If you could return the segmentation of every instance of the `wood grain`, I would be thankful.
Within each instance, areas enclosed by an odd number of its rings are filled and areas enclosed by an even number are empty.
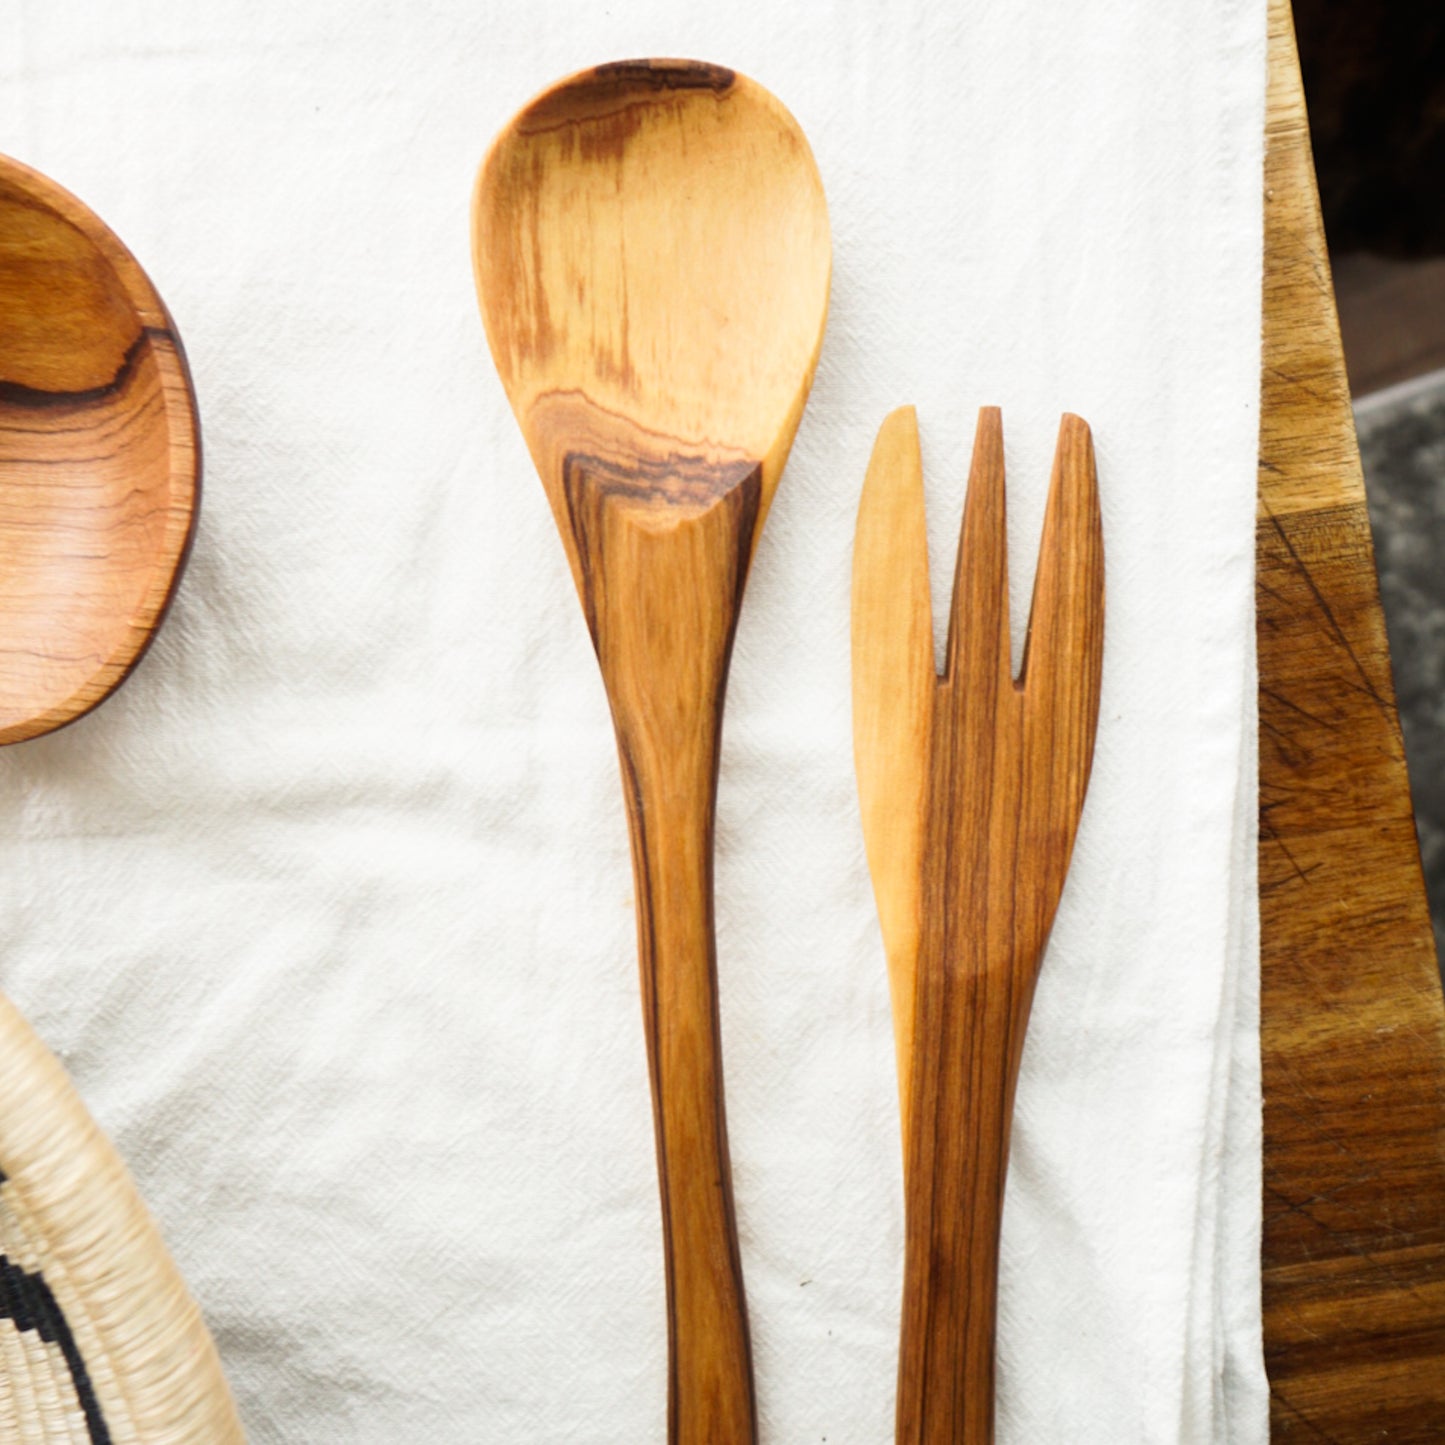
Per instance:
[[[670,1440],[688,1445],[743,1445],[757,1438],[749,1340],[726,1135],[713,928],[713,835],[721,721],[728,663],[749,563],[812,381],[826,313],[831,251],[821,185],[803,134],[772,95],[734,73],[698,63],[659,61],[604,66],[567,80],[527,107],[500,136],[480,170],[474,204],[474,256],[480,302],[494,358],[551,502],[607,687],[616,732],[632,843],[644,1020],[652,1090],[667,1272]]]
[[[887,960],[904,1146],[909,1132],[915,980],[921,944],[923,871],[934,703],[937,687],[922,464],[915,411],[907,406],[892,413],[879,430],[861,500],[854,547],[852,611],[853,645],[852,681],[854,752],[866,850]]]
[[[1272,0],[1265,220],[1265,275],[1258,539],[1258,636],[1260,683],[1260,858],[1264,1098],[1264,1320],[1274,1439],[1304,1442],[1437,1442],[1445,1438],[1445,1014],[1419,863],[1358,457],[1316,193],[1288,0]]]
[[[30,168],[0,156],[0,744],[19,741],[62,726],[97,705],[127,676],[147,646],[169,602],[193,533],[199,478],[198,424],[184,355],[165,307],[139,266],[112,233],[76,199]]]
[[[868,851],[883,928],[895,1009],[905,1153],[905,1273],[896,1434],[901,1445],[991,1445],[998,1252],[1014,1091],[1035,984],[1071,855],[1092,761],[1103,648],[1103,549],[1092,444],[1086,423],[1067,415],[1061,424],[1021,674],[1011,677],[1001,418],[993,408],[981,412],[966,500],[943,674],[934,676],[922,491],[915,419],[907,408],[885,421],[865,482],[855,546],[853,618],[855,745]]]

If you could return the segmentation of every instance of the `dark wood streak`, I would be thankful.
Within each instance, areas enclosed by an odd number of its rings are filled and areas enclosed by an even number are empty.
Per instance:
[[[176,340],[172,333],[161,328],[143,327],[123,355],[120,366],[109,380],[99,385],[79,390],[54,390],[32,387],[22,383],[0,379],[0,405],[28,410],[87,407],[113,399],[122,393],[135,377],[139,362],[149,346],[161,341],[175,349]],[[7,419],[0,417],[0,440],[3,440]]]
[[[748,462],[719,463],[678,454],[642,459],[626,464],[616,463],[603,457],[573,452],[566,456],[561,470],[571,529],[585,581],[582,601],[595,646],[598,642],[596,597],[604,570],[601,550],[606,531],[602,511],[620,506],[646,508],[657,505],[695,516],[720,500],[732,508],[742,507],[748,514],[742,521],[751,539],[760,493],[760,478],[757,466]],[[746,577],[746,563],[737,569],[732,605],[739,608]]]
[[[571,126],[595,125],[614,133],[618,152],[635,128],[627,116],[637,107],[654,105],[669,92],[711,91],[722,100],[736,83],[733,70],[697,61],[632,60],[603,64],[539,98],[517,120],[518,131],[533,136]]]
[[[709,89],[720,92],[731,88],[735,81],[735,72],[728,68],[702,61],[642,59],[603,63],[594,72],[600,84],[620,82],[657,90],[668,89]]]
[[[916,981],[910,1117],[906,1122],[905,1276],[896,1437],[900,1445],[992,1445],[998,1250],[1014,1094],[1034,988],[1070,859],[1092,760],[1102,667],[1103,554],[1089,429],[1075,417],[1062,424],[1046,517],[1024,671],[1011,679],[1001,423],[996,410],[981,415],[964,515],[944,674],[936,681],[929,754],[920,945]]]
[[[670,1439],[734,1445],[756,1437],[756,1407],[725,1117],[714,925],[713,842],[722,714],[728,668],[761,499],[761,470],[754,464],[647,458],[630,468],[574,453],[563,468],[568,511],[583,578],[583,605],[608,691],[617,739],[632,846],[643,1014],[649,1065],[667,1269]]]

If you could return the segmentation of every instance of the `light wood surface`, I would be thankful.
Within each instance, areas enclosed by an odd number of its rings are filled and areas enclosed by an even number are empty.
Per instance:
[[[521,112],[494,144],[479,174],[474,205],[474,256],[479,298],[493,356],[554,510],[612,705],[632,839],[644,1020],[653,1096],[668,1282],[670,1440],[688,1445],[745,1445],[757,1436],[750,1349],[728,1162],[715,973],[712,860],[719,739],[727,668],[748,565],[803,407],[822,339],[831,264],[822,186],[805,139],[782,105],[757,85],[718,67],[660,60],[605,66],[564,81]]]
[[[0,743],[15,742],[63,726],[99,703],[125,678],[148,644],[170,599],[194,526],[199,470],[198,430],[189,377],[174,327],[151,283],[115,236],[73,196],[22,164],[0,156]]]
[[[1067,415],[1060,428],[1022,669],[1011,678],[1001,417],[993,408],[980,413],[962,529],[943,674],[934,674],[922,479],[915,416],[906,408],[884,422],[865,481],[855,542],[853,608],[855,751],[868,854],[882,923],[894,1007],[905,1152],[905,1270],[896,1436],[901,1445],[992,1445],[994,1419],[994,1354],[999,1240],[1013,1099],[1034,987],[1070,859],[1092,760],[1103,650],[1103,547],[1092,444],[1086,423]]]
[[[1258,566],[1261,828],[1262,1044],[1264,1075],[1264,1321],[1275,1440],[1435,1445],[1445,1437],[1445,1014],[1420,869],[1355,438],[1316,192],[1288,0],[1271,0]]]
[[[923,475],[916,414],[907,406],[889,415],[878,432],[863,490],[854,544],[852,612],[853,642],[852,673],[854,752],[865,844],[887,961],[904,1147],[908,1144],[916,976],[922,935],[922,892],[934,702],[937,689]]]

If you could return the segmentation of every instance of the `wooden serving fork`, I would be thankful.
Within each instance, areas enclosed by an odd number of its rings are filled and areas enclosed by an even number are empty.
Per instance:
[[[1014,1092],[1035,982],[1068,867],[1089,777],[1099,705],[1103,634],[1103,538],[1090,430],[1080,418],[1066,414],[1060,427],[1021,675],[1011,678],[1001,415],[995,408],[980,412],[957,562],[944,672],[935,672],[921,464],[914,411],[907,407],[891,414],[879,432],[860,504],[855,545],[852,614],[855,754],[868,856],[888,959],[900,1090],[906,1199],[905,1268],[896,1427],[898,1445],[990,1445],[994,1438],[994,1355],[999,1237]]]

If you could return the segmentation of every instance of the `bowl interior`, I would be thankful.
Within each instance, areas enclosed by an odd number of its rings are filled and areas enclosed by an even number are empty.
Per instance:
[[[6,160],[0,163],[0,743],[16,741],[62,726],[98,703],[123,680],[143,652],[169,600],[190,537],[196,497],[197,445],[195,415],[184,361],[163,306],[139,267],[104,225],[73,198],[33,171]]]
[[[500,135],[483,165],[474,199],[474,256],[484,320],[499,373],[535,454],[555,406],[583,396],[597,418],[627,418],[652,436],[659,455],[716,455],[758,461],[790,441],[821,345],[831,264],[826,209],[816,165],[798,124],[775,97],[743,76],[693,62],[651,61],[606,66],[571,77],[537,98]]]

